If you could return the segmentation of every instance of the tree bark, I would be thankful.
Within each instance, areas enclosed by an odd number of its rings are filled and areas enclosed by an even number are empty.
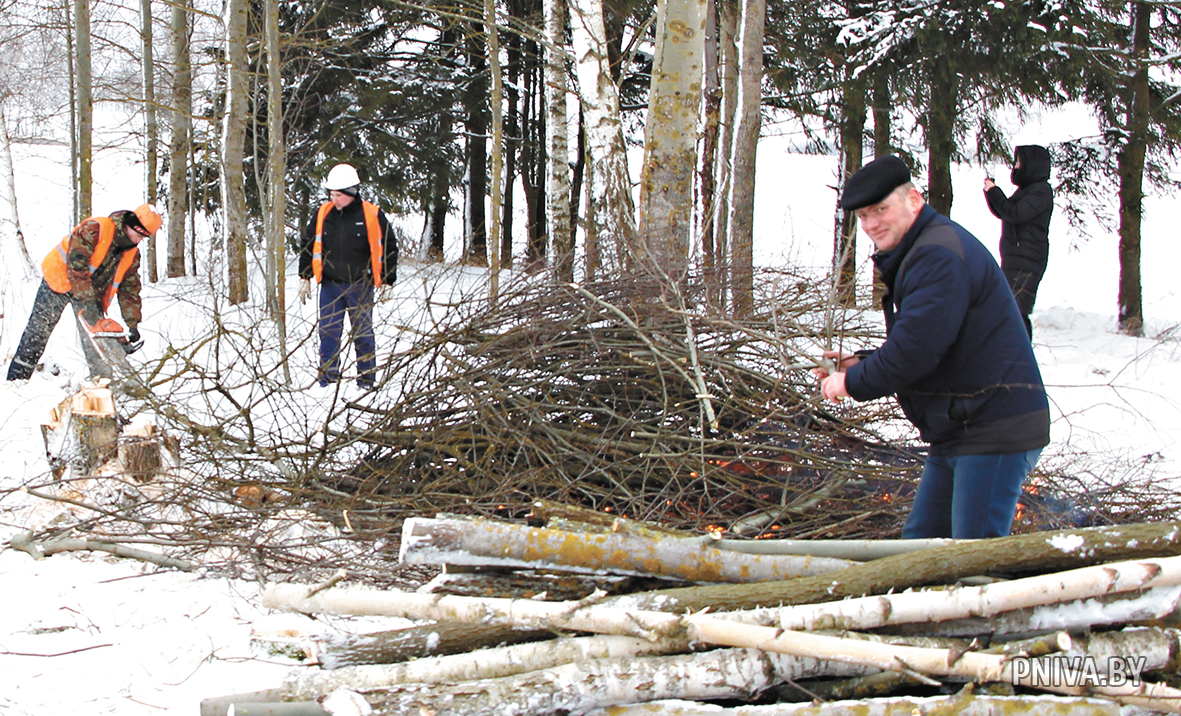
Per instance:
[[[435,623],[429,625],[365,634],[323,634],[310,636],[307,640],[308,663],[317,664],[327,670],[370,664],[393,664],[419,658],[462,653],[504,644],[549,640],[553,635],[547,630],[520,630],[509,627],[493,627],[474,629],[469,624]]]
[[[266,224],[269,285],[274,289],[267,298],[271,317],[276,323],[281,353],[286,355],[287,347],[285,298],[286,254],[285,230],[286,226],[286,145],[283,129],[282,84],[282,58],[280,41],[278,0],[266,0],[264,7],[265,19],[265,41],[267,57],[268,137],[268,211]],[[290,383],[290,366],[288,361],[282,361],[284,381]]]
[[[1073,568],[1111,561],[1158,557],[1181,553],[1181,526],[1176,523],[1154,523],[1037,533],[953,544],[943,547],[876,560],[832,574],[800,578],[780,583],[716,585],[655,591],[635,597],[637,609],[653,608],[691,610],[710,608],[719,611],[729,611],[766,605],[817,603],[932,584],[947,584],[966,577],[992,573],[1011,574]]]
[[[613,636],[581,636],[476,650],[468,653],[428,657],[402,663],[385,665],[361,665],[346,667],[332,671],[302,670],[283,684],[287,699],[312,699],[339,688],[347,688],[360,690],[386,688],[403,684],[439,684],[502,678],[597,659],[626,659],[649,655],[661,655],[685,649],[685,643],[667,644],[653,643],[640,638]]]
[[[141,17],[142,67],[144,90],[145,136],[145,178],[147,203],[154,205],[158,203],[158,192],[157,187],[158,173],[159,132],[158,123],[157,102],[154,77],[155,68],[153,44],[153,15],[151,7],[151,0],[141,0]],[[157,261],[158,249],[156,239],[152,236],[144,239],[141,243],[145,244],[144,259],[148,281],[154,283],[159,279]]]
[[[761,107],[763,71],[764,33],[766,9],[765,0],[741,0],[741,23],[739,39],[738,100],[736,123],[730,155],[732,174],[728,205],[730,215],[728,244],[732,250],[731,269],[734,314],[739,317],[749,316],[754,309],[753,260],[753,222],[757,147],[761,128]]]
[[[490,191],[492,220],[488,223],[491,233],[488,240],[490,276],[489,291],[491,304],[495,305],[498,298],[501,263],[500,226],[504,182],[503,81],[499,53],[499,43],[496,19],[496,0],[484,0],[484,18],[489,72],[491,76],[491,97],[490,101],[491,119],[491,186]]]
[[[88,0],[75,0],[74,6],[76,55],[77,127],[77,155],[75,159],[78,169],[76,193],[80,215],[79,220],[92,215],[93,110],[90,13]]]
[[[167,218],[167,244],[166,273],[169,278],[183,276],[186,272],[185,227],[188,210],[188,172],[191,147],[192,78],[189,50],[189,8],[184,0],[172,5],[171,16],[172,43],[174,67],[171,118],[171,133],[169,167],[169,188]]]
[[[566,24],[566,3],[561,0],[543,0],[546,39],[545,52],[545,97],[548,114],[546,121],[546,136],[549,149],[547,160],[547,220],[552,248],[551,252],[555,273],[559,281],[574,282],[574,259],[575,245],[571,214],[572,172],[569,159],[566,64],[565,42]]]
[[[222,170],[223,198],[227,252],[228,299],[233,306],[243,303],[249,299],[249,281],[247,259],[248,215],[246,203],[244,157],[249,103],[248,94],[249,72],[247,50],[248,21],[250,5],[247,0],[230,0],[226,5],[226,34],[227,92]]]
[[[697,126],[701,103],[704,66],[706,0],[659,0],[656,27],[656,46],[645,127],[644,160],[640,181],[640,222],[635,246],[639,265],[643,271],[661,283],[680,284],[688,274],[692,223],[693,179],[696,164]]]
[[[636,231],[631,183],[622,128],[618,91],[611,74],[602,0],[576,0],[570,4],[572,35],[581,103],[584,115],[589,169],[588,186],[590,191],[587,211],[586,242],[595,245],[599,262],[613,273],[626,268],[626,252],[633,242]],[[588,261],[588,278],[594,278],[593,270],[599,268]]]
[[[956,116],[959,80],[953,67],[945,58],[932,59],[929,88],[930,102],[927,115],[928,167],[927,201],[937,211],[949,217],[953,201],[953,189],[951,181],[951,165],[954,148],[954,129]]]
[[[600,659],[505,678],[453,685],[409,685],[394,689],[362,692],[377,716],[423,712],[438,716],[505,716],[548,716],[555,713],[582,713],[592,708],[667,698],[712,699],[748,699],[775,684],[819,674],[858,672],[860,667],[834,664],[810,658],[786,658],[758,651],[722,649],[699,654],[623,659]]]
[[[589,711],[585,716],[707,716],[850,716],[915,716],[943,714],[955,714],[959,716],[1041,716],[1048,713],[1066,716],[1119,716],[1120,707],[1112,702],[1093,698],[1049,698],[1045,696],[997,696],[977,695],[966,690],[954,696],[920,697],[897,697],[880,699],[818,703],[784,703],[723,708],[713,704],[699,704],[682,701],[662,701]]]
[[[14,235],[13,239],[17,253],[20,258],[20,265],[25,276],[30,278],[38,275],[39,267],[33,260],[28,251],[19,216],[18,205],[15,184],[15,170],[11,148],[11,140],[8,130],[8,122],[4,107],[3,99],[0,99],[0,142],[4,164],[4,179],[6,191],[10,204],[10,215],[14,230]]]
[[[843,112],[841,120],[841,152],[843,159],[841,186],[863,165],[863,144],[866,116],[866,93],[863,80],[856,77],[848,77],[843,88]],[[856,214],[852,211],[838,209],[833,259],[833,304],[829,310],[836,310],[837,305],[852,307],[856,304],[856,272],[857,266],[856,243],[857,223]]]
[[[1133,20],[1131,53],[1135,66],[1127,93],[1127,114],[1126,143],[1118,155],[1119,196],[1120,200],[1119,217],[1119,325],[1122,332],[1135,336],[1143,335],[1143,312],[1140,264],[1141,250],[1141,226],[1143,211],[1143,182],[1150,117],[1150,93],[1148,69],[1148,56],[1150,51],[1152,4],[1139,0],[1130,3]]]
[[[412,518],[404,521],[400,557],[407,564],[451,564],[522,567],[638,575],[699,582],[747,582],[780,580],[840,570],[856,564],[849,561],[798,555],[776,556],[751,555],[715,549],[708,537],[695,540],[657,539],[625,531],[604,533],[584,533],[481,520]]]

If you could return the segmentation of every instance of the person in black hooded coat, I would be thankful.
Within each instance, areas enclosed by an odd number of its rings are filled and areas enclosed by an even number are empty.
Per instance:
[[[1009,197],[989,177],[984,180],[985,199],[992,213],[1002,221],[1002,234],[1000,246],[1001,268],[1011,286],[1028,334],[1032,339],[1032,324],[1030,318],[1039,285],[1047,266],[1049,245],[1048,233],[1053,207],[1053,191],[1048,181],[1051,173],[1051,160],[1049,152],[1040,145],[1024,145],[1016,147],[1014,167],[1011,172],[1011,181],[1019,188]]]

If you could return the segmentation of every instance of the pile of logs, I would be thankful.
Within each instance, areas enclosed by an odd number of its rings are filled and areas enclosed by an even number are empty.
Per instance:
[[[321,584],[274,583],[264,594],[265,607],[302,613],[402,617],[418,625],[393,632],[315,639],[304,648],[310,658],[279,689],[205,700],[201,714],[403,714],[517,716],[698,715],[994,713],[1117,714],[1122,707],[1181,714],[1181,690],[1171,685],[1181,647],[1181,631],[1175,629],[1181,598],[1181,523],[1135,524],[1027,534],[989,540],[755,541],[688,534],[540,502],[525,524],[446,516],[406,521],[400,555],[405,564],[445,564],[445,574],[414,593],[345,585],[343,573]]]

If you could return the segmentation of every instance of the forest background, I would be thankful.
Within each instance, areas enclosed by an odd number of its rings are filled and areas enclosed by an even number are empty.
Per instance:
[[[1119,235],[1119,320],[1123,331],[1141,332],[1140,231],[1144,193],[1174,189],[1170,168],[1181,140],[1180,3],[1094,0],[991,2],[805,2],[766,6],[764,2],[551,0],[446,4],[390,2],[77,2],[7,4],[0,36],[0,139],[4,144],[9,252],[35,263],[21,228],[11,144],[46,142],[70,146],[72,187],[62,224],[111,209],[92,206],[95,155],[130,148],[143,170],[144,198],[163,207],[167,226],[146,249],[145,278],[211,275],[234,306],[249,299],[251,265],[260,268],[271,319],[283,330],[285,269],[292,244],[320,197],[323,176],[335,162],[356,162],[370,199],[406,218],[403,249],[430,261],[443,258],[449,222],[459,222],[459,261],[493,267],[490,292],[495,295],[499,268],[545,269],[564,282],[636,273],[673,283],[692,270],[709,285],[712,303],[739,316],[752,311],[754,291],[751,221],[759,130],[769,119],[796,123],[799,151],[836,155],[835,188],[868,157],[897,152],[909,160],[935,208],[954,217],[951,166],[959,161],[983,165],[1012,156],[1001,117],[1079,102],[1097,119],[1097,132],[1052,144],[1061,220]],[[852,217],[837,211],[833,194],[836,299],[855,301],[856,231]],[[643,153],[629,170],[628,149]]]

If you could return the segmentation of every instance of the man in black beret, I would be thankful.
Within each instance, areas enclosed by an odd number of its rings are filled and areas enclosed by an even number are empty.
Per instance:
[[[882,301],[888,338],[880,347],[851,354],[833,350],[825,354],[837,364],[834,372],[818,369],[823,397],[836,401],[847,396],[862,402],[894,394],[904,412],[930,446],[914,504],[903,531],[903,538],[980,538],[1009,535],[1022,484],[1049,442],[1049,408],[1040,372],[1009,284],[989,251],[965,229],[929,207],[912,181],[906,163],[897,156],[886,156],[870,162],[848,179],[839,201],[842,208],[853,211],[878,251],[872,256],[887,290]]]

